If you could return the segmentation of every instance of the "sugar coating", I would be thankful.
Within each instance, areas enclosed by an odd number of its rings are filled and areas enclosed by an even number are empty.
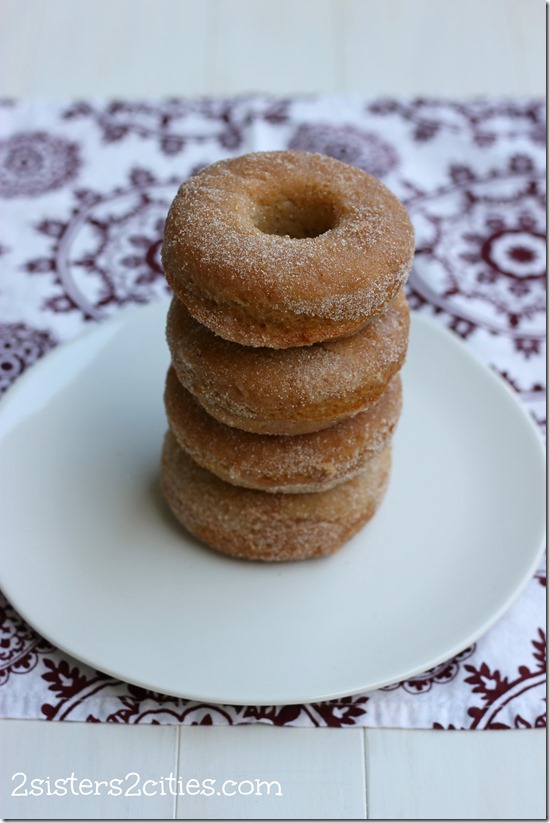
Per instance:
[[[180,383],[173,368],[169,368],[164,398],[170,428],[179,444],[200,465],[224,480],[239,486],[274,492],[299,493],[325,490],[349,479],[365,468],[369,461],[387,445],[397,423],[401,409],[401,382],[399,376],[394,377],[382,397],[368,410],[322,431],[292,436],[278,436],[254,434],[220,423],[210,416]]]
[[[406,299],[400,291],[386,314],[373,320],[353,335],[337,340],[281,350],[247,347],[223,339],[195,321],[177,298],[172,301],[167,320],[167,338],[173,365],[180,381],[196,398],[210,415],[227,425],[260,434],[291,435],[317,431],[365,410],[381,397],[391,379],[400,369],[405,359],[408,342],[409,312]]]
[[[302,494],[279,494],[241,488],[225,482],[196,464],[178,444],[174,436],[169,431],[165,439],[161,467],[161,484],[164,495],[176,518],[193,534],[221,552],[242,558],[275,561],[297,560],[326,555],[337,551],[377,510],[386,488],[391,462],[391,447],[387,447],[369,463],[368,468],[353,478],[327,491]]]
[[[255,153],[213,164],[183,184],[171,206],[166,223],[162,254],[166,276],[174,291],[196,319],[220,335],[243,345],[282,348],[305,345],[354,332],[371,318],[384,312],[404,283],[411,268],[414,249],[414,231],[405,208],[382,183],[361,170],[319,154],[287,151]]]
[[[400,371],[408,345],[409,312],[402,288],[412,264],[415,237],[406,211],[386,187],[362,171],[321,155],[298,152],[263,152],[213,164],[182,185],[168,214],[162,253],[166,276],[176,295],[168,315],[167,334],[172,360],[164,398],[170,429],[165,438],[161,468],[161,488],[175,516],[191,532],[216,549],[236,557],[273,561],[305,559],[333,553],[375,513],[387,485],[391,461],[391,439],[401,408]]]

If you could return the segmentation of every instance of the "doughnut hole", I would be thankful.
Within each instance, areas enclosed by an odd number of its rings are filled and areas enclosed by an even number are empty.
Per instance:
[[[317,193],[311,197],[304,193],[289,195],[282,195],[278,198],[264,204],[260,203],[256,204],[254,219],[254,224],[259,231],[265,234],[282,236],[294,239],[315,238],[334,228],[337,222],[335,204]]]

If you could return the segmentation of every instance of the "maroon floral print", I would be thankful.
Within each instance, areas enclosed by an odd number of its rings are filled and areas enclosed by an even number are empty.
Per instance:
[[[252,150],[292,148],[323,152],[384,178],[408,207],[416,229],[417,253],[407,292],[411,308],[453,331],[509,383],[543,430],[545,423],[545,110],[542,100],[449,101],[437,99],[350,99],[335,106],[332,98],[306,96],[292,99],[250,96],[232,99],[79,101],[36,109],[16,101],[2,107],[4,133],[0,143],[0,198],[7,200],[0,223],[0,390],[6,390],[26,369],[58,343],[75,338],[92,324],[130,304],[148,302],[168,293],[159,254],[166,212],[180,182],[212,161]],[[545,626],[546,570],[541,567],[520,599],[487,634],[465,650],[428,671],[370,693],[305,705],[269,706],[221,706],[162,695],[117,680],[67,656],[38,635],[0,594],[0,716],[119,723],[245,724],[490,729],[529,728],[545,726],[546,643]],[[358,645],[358,656],[371,653]]]
[[[56,343],[49,333],[30,328],[23,323],[18,324],[0,324],[0,394],[5,391],[26,368],[32,364]]]
[[[545,336],[545,286],[546,268],[544,168],[536,166],[530,156],[514,154],[505,166],[480,174],[470,166],[453,164],[449,169],[450,182],[433,191],[418,192],[406,200],[417,228],[417,253],[410,286],[425,298],[455,316],[492,331],[506,331],[513,337],[540,339]]]
[[[340,126],[329,123],[308,123],[298,127],[292,136],[288,145],[290,149],[321,153],[363,169],[376,177],[383,177],[398,165],[399,160],[395,148],[374,132],[362,130],[350,125]]]
[[[103,195],[89,190],[76,192],[77,202],[68,222],[45,220],[35,226],[35,230],[50,241],[49,254],[27,261],[26,268],[29,273],[48,275],[54,289],[44,303],[44,307],[56,313],[79,312],[83,318],[99,319],[111,311],[124,305],[145,303],[170,292],[163,274],[160,253],[165,217],[176,189],[176,180],[160,181],[147,169],[135,168],[130,170],[128,184]]]
[[[62,187],[75,177],[81,164],[78,145],[59,136],[39,131],[16,133],[6,140],[0,141],[0,197],[10,198],[17,197],[34,197]]]

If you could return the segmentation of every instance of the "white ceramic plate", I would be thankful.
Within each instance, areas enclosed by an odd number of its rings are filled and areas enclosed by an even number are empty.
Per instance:
[[[0,586],[27,621],[59,648],[107,673],[153,690],[212,702],[246,704],[279,704],[309,702],[367,691],[427,669],[462,650],[487,630],[512,603],[533,574],[543,547],[545,478],[542,447],[534,425],[504,383],[478,362],[454,336],[420,317],[413,316],[408,362],[404,370],[404,409],[395,440],[393,469],[389,492],[376,517],[336,556],[314,561],[269,565],[232,560],[210,550],[186,534],[168,512],[159,492],[157,470],[165,424],[162,396],[168,356],[164,341],[165,303],[128,312],[46,357],[16,384],[0,405]]]

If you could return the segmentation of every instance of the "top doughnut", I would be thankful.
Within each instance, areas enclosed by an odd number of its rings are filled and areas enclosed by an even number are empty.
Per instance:
[[[226,339],[244,345],[283,349],[311,344],[352,334],[375,316],[383,314],[404,283],[411,268],[414,249],[414,231],[405,208],[383,184],[365,172],[326,156],[294,150],[254,153],[215,163],[182,184],[171,206],[165,228],[162,256],[166,277],[176,295],[198,321]]]

